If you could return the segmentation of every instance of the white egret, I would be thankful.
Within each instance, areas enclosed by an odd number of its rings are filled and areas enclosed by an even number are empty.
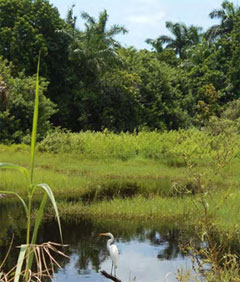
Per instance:
[[[117,246],[114,244],[111,245],[111,244],[114,240],[114,236],[110,233],[101,233],[98,235],[103,236],[107,236],[111,238],[107,241],[107,248],[110,254],[111,260],[112,258],[112,264],[111,273],[112,275],[113,265],[114,267],[114,274],[116,277],[116,272],[117,264],[119,256],[119,252]]]

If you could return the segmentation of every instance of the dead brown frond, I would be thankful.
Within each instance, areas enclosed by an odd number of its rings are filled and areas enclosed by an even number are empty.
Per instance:
[[[14,235],[13,235],[8,249],[7,253],[4,258],[1,264],[0,265],[0,282],[6,282],[10,281],[8,279],[7,273],[6,275],[2,270],[5,263],[9,255],[10,251],[11,250],[14,238]]]
[[[69,257],[58,249],[68,246],[62,244],[51,242],[47,242],[40,244],[33,244],[29,245],[30,250],[29,254],[34,253],[35,263],[36,266],[35,271],[29,269],[28,274],[28,282],[32,282],[35,281],[39,282],[44,281],[44,279],[52,278],[54,274],[56,265],[59,269],[61,267],[56,258],[53,258],[57,255],[64,257],[69,259]],[[1,272],[1,267],[0,270],[0,282],[9,282],[14,281],[14,272],[16,271],[17,265],[10,270],[6,273]],[[6,260],[8,254],[12,245],[12,241],[9,250],[3,262],[0,266],[2,267]],[[20,274],[22,277],[26,274],[24,270]],[[27,261],[27,255],[25,255],[24,260]]]
[[[0,272],[3,267],[7,259],[9,254],[12,247],[13,242],[14,238],[14,235],[13,235],[11,240],[10,245],[8,249],[7,253],[5,257],[0,265]]]
[[[53,277],[55,271],[55,267],[56,265],[58,268],[62,268],[58,262],[54,256],[59,255],[61,256],[69,259],[69,256],[68,256],[58,249],[59,248],[65,247],[68,245],[63,245],[58,243],[50,242],[46,242],[46,243],[30,245],[31,251],[34,252],[34,255],[36,263],[36,272],[33,272],[29,273],[29,282],[34,281],[33,278],[37,281],[42,281],[43,278],[49,278]]]

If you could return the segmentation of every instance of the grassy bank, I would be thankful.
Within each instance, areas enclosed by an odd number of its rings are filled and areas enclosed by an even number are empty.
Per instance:
[[[155,219],[165,221],[192,224],[199,221],[205,211],[199,202],[201,192],[196,184],[196,175],[201,178],[201,187],[205,187],[205,196],[213,222],[223,231],[235,231],[238,225],[240,214],[239,202],[240,198],[239,185],[240,181],[239,140],[238,136],[234,134],[215,135],[211,133],[194,130],[161,133],[154,132],[134,134],[92,133],[88,132],[77,134],[55,132],[40,143],[38,150],[34,182],[39,183],[48,183],[52,189],[59,203],[59,210],[63,217],[80,217],[84,215],[95,217]],[[27,167],[29,160],[29,148],[24,145],[1,146],[0,151],[1,162],[11,162]],[[0,171],[0,188],[17,192],[24,196],[24,183],[21,177],[15,172],[10,170]]]

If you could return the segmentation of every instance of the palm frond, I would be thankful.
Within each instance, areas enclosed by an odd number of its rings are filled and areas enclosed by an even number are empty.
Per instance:
[[[170,37],[166,35],[161,35],[163,36],[160,36],[157,38],[158,42],[163,44],[168,43],[169,44],[173,42],[173,39]]]
[[[85,20],[85,21],[91,25],[97,24],[96,23],[96,21],[94,17],[90,16],[87,12],[83,11],[82,13],[81,11],[81,18]]]
[[[224,10],[220,10],[214,9],[213,11],[209,13],[209,17],[212,19],[218,18],[216,19],[221,19],[225,16],[225,12]]]
[[[99,30],[100,33],[104,33],[106,28],[106,24],[108,19],[108,15],[106,10],[104,8],[103,12],[100,13],[98,22],[97,26]]]
[[[211,42],[212,41],[213,41],[219,36],[222,34],[222,29],[220,25],[215,25],[211,27],[206,31],[205,36],[206,39]]]
[[[109,30],[106,33],[106,35],[110,37],[120,34],[126,34],[128,31],[125,27],[117,25],[112,25],[114,26],[111,26]]]

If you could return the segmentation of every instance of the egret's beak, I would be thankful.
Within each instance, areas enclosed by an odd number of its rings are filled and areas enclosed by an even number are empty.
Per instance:
[[[107,233],[100,233],[99,236],[108,236]]]

